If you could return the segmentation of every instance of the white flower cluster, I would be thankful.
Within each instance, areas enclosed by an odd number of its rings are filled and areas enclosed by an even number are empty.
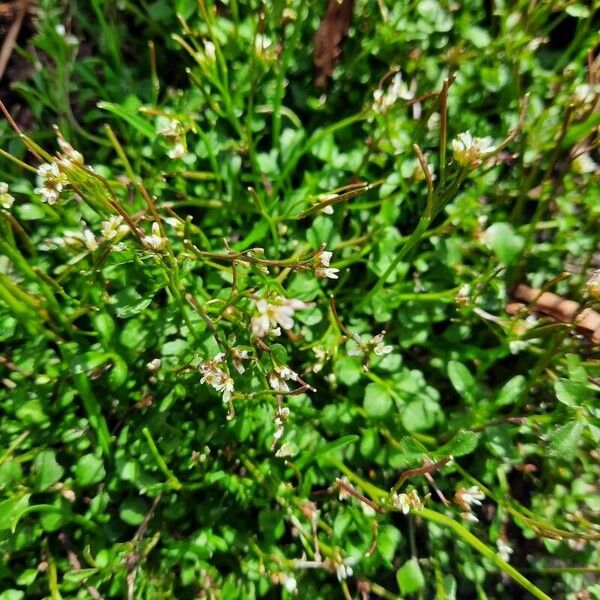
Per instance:
[[[408,87],[402,78],[402,74],[399,70],[394,76],[386,92],[379,88],[373,93],[374,102],[372,107],[375,112],[382,113],[387,111],[398,99],[411,100],[414,98],[414,94]]]
[[[289,330],[293,328],[294,322],[293,318],[296,311],[308,309],[314,305],[295,299],[286,299],[280,296],[274,296],[268,299],[261,298],[256,301],[256,313],[251,319],[251,329],[252,335],[256,338],[262,338],[266,336],[270,336],[275,337],[281,335],[281,327],[285,330]]]
[[[510,562],[509,561],[514,550],[507,542],[504,538],[498,538],[496,543],[498,550],[498,556],[506,562]]]
[[[336,564],[336,574],[338,581],[342,581],[347,579],[352,576],[354,572],[352,567],[356,561],[351,557]]]
[[[151,227],[152,233],[151,235],[147,235],[142,238],[143,244],[150,250],[156,253],[162,253],[166,248],[168,243],[168,239],[162,236],[158,222],[153,222]]]
[[[44,163],[39,166],[37,172],[39,180],[39,184],[34,191],[41,196],[42,201],[51,205],[56,203],[64,187],[68,182],[66,175],[60,171],[58,165],[54,162],[50,163]]]
[[[362,356],[362,354],[371,352],[380,357],[387,355],[393,351],[393,346],[385,344],[384,339],[386,331],[382,329],[382,332],[368,340],[363,342],[362,341],[355,347],[351,347],[347,352],[349,356]]]
[[[48,241],[56,247],[65,248],[69,248],[75,250],[80,250],[84,248],[91,252],[97,250],[99,245],[96,237],[92,231],[82,222],[82,229],[79,231],[68,231],[63,233],[62,237],[54,237],[49,240]]]
[[[8,184],[4,182],[0,182],[0,207],[7,210],[11,208],[13,204],[15,199],[9,192],[9,188]]]
[[[274,423],[276,427],[273,437],[272,450],[283,435],[284,431],[284,427],[286,422],[289,417],[290,411],[288,407],[280,406],[278,409],[274,419]]]
[[[123,217],[119,215],[112,215],[108,220],[101,222],[101,232],[105,240],[112,240],[119,236],[123,235],[129,231],[129,226],[123,222]]]
[[[58,131],[57,139],[60,150],[60,157],[59,161],[61,165],[67,168],[74,165],[84,166],[84,159],[82,154],[73,148],[73,146],[65,140]]]
[[[198,368],[202,375],[201,382],[209,385],[222,394],[223,403],[229,403],[234,390],[234,383],[232,378],[220,366],[223,362],[225,357],[224,353],[218,353],[212,360],[208,360],[201,363]]]
[[[479,166],[486,155],[494,151],[495,148],[490,137],[481,138],[472,136],[470,132],[468,131],[459,134],[456,138],[452,140],[453,157],[460,166],[474,168]]]
[[[455,500],[462,510],[461,517],[466,520],[474,522],[478,522],[478,518],[472,513],[472,506],[480,506],[485,496],[478,486],[472,486],[468,488],[460,487],[455,494]]]
[[[392,506],[404,514],[408,514],[410,510],[419,510],[423,508],[423,504],[416,491],[417,490],[412,490],[407,493],[393,493],[391,499]]]
[[[275,365],[273,371],[268,375],[269,384],[273,390],[284,392],[289,392],[290,389],[286,381],[291,381],[300,382],[300,376],[294,371],[288,367],[283,365]]]
[[[157,134],[165,138],[170,147],[167,152],[167,154],[170,158],[175,159],[181,158],[186,155],[185,136],[185,132],[180,122],[174,118],[164,117],[159,117],[157,124]]]
[[[330,263],[332,256],[332,252],[322,249],[315,255],[314,264],[315,268],[314,272],[317,277],[322,278],[338,279],[338,275],[339,269],[331,267]]]

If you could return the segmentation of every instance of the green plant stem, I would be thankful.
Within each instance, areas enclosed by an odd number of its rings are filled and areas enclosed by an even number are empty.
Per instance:
[[[161,455],[154,441],[150,432],[147,427],[143,427],[142,432],[148,444],[150,450],[159,468],[167,478],[170,487],[176,490],[180,490],[182,488],[182,484],[175,475],[171,472],[162,456]]]

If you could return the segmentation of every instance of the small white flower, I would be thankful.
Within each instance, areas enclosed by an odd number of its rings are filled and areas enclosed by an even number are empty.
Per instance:
[[[378,88],[373,94],[374,103],[373,104],[373,110],[376,112],[382,113],[386,111],[399,99],[410,100],[414,98],[414,94],[408,87],[402,78],[402,74],[399,70],[394,76],[385,94],[382,89]]]
[[[393,346],[389,345],[385,345],[384,340],[385,330],[373,338],[370,343],[372,350],[374,354],[380,357],[388,354],[393,351]]]
[[[479,165],[484,157],[495,149],[491,138],[487,137],[483,138],[473,137],[469,131],[467,131],[459,134],[456,138],[452,140],[452,147],[455,160],[462,166],[474,168]]]
[[[289,442],[284,442],[275,454],[276,457],[281,458],[289,456],[293,456],[296,452],[296,450]]]
[[[215,61],[216,59],[216,49],[215,45],[212,41],[208,40],[203,40],[204,49],[205,55],[210,61]]]
[[[338,279],[338,275],[339,269],[337,268],[333,268],[329,267],[325,268],[319,268],[321,267],[315,269],[315,275],[320,278]]]
[[[296,593],[297,591],[297,583],[296,579],[292,576],[286,576],[283,582],[283,586],[286,591],[290,593]]]
[[[472,486],[468,488],[461,487],[455,494],[455,500],[465,513],[469,514],[472,510],[472,506],[479,506],[483,503],[481,501],[485,498],[485,494],[480,490],[478,486]]]
[[[186,151],[185,147],[182,142],[178,142],[166,152],[169,158],[176,159],[181,158],[186,155]]]
[[[225,356],[221,353],[215,356],[213,360],[208,360],[201,363],[198,368],[202,375],[201,382],[209,385],[217,391],[222,393],[222,398],[224,403],[229,402],[234,391],[234,382],[228,374],[218,366]]]
[[[506,562],[509,562],[512,555],[514,551],[512,547],[502,538],[498,538],[496,543],[498,550],[498,556]]]
[[[154,359],[148,362],[146,366],[148,370],[152,372],[157,371],[160,367],[162,363],[162,362],[160,358],[154,358]]]
[[[177,120],[170,118],[164,118],[163,120],[159,120],[157,127],[157,134],[164,137],[171,138],[177,138],[180,132],[180,124]]]
[[[84,159],[82,154],[73,148],[74,147],[70,144],[59,134],[57,138],[58,144],[60,148],[63,159],[67,161],[66,167],[71,165],[67,164],[70,162],[79,165],[84,165]]]
[[[251,318],[251,327],[252,335],[257,338],[262,338],[269,334],[274,335],[280,335],[280,330],[278,326],[286,330],[291,330],[294,324],[293,318],[295,311],[302,310],[313,306],[296,299],[286,299],[279,296],[275,296],[269,300],[262,298],[256,301],[256,307],[257,313]]]
[[[56,163],[43,163],[38,168],[37,173],[40,180],[40,186],[36,187],[34,191],[41,196],[42,201],[51,205],[55,204],[68,180],[65,174],[61,173]]]
[[[91,230],[86,228],[82,232],[82,240],[87,249],[91,251],[95,251],[98,247],[98,243],[95,236]]]
[[[8,192],[9,188],[8,184],[4,182],[0,182],[0,207],[7,210],[11,208],[15,200],[13,196]]]
[[[241,374],[245,372],[245,368],[242,362],[244,360],[250,360],[251,356],[247,350],[240,350],[236,348],[232,348],[231,351],[233,365],[236,370]]]
[[[572,167],[576,174],[581,174],[594,173],[598,169],[598,165],[591,157],[589,153],[585,152],[576,157],[572,162]]]
[[[420,510],[423,506],[422,502],[416,490],[412,490],[407,493],[392,494],[391,500],[392,506],[404,514],[408,514],[411,509]]]
[[[347,477],[343,475],[343,477],[337,479],[336,482],[338,485],[338,497],[339,501],[344,501],[351,497],[351,494],[347,490],[348,487],[350,487],[350,483]],[[345,484],[340,486],[340,483]]]
[[[128,225],[123,222],[123,217],[119,215],[112,215],[108,220],[101,222],[101,232],[103,236],[106,240],[111,240],[115,238],[120,235],[125,234],[129,229]]]
[[[336,564],[336,575],[339,582],[345,580],[353,575],[353,570],[349,560]]]
[[[274,370],[268,375],[269,384],[275,391],[287,392],[291,391],[286,381],[293,381],[297,382],[300,380],[300,376],[294,371],[288,367],[283,365],[275,365]]]
[[[142,240],[146,247],[155,252],[159,253],[164,251],[168,243],[168,239],[161,236],[160,227],[157,222],[153,222],[152,227],[152,234],[143,237]]]
[[[319,211],[327,215],[331,215],[334,214],[334,208],[332,204],[327,204]]]

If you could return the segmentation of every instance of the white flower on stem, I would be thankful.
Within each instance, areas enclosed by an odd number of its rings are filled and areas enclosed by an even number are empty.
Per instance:
[[[157,371],[160,367],[162,363],[161,359],[159,358],[154,358],[154,359],[148,362],[146,366],[149,371],[153,372]]]
[[[159,253],[164,251],[168,243],[167,238],[162,237],[159,224],[156,222],[152,222],[152,234],[143,237],[142,241],[147,248],[155,252]]]
[[[60,149],[62,157],[62,164],[66,166],[71,166],[69,163],[82,166],[84,165],[84,159],[82,154],[73,148],[73,146],[64,139],[60,133],[58,133],[57,139]]]
[[[129,226],[123,222],[123,217],[119,215],[112,215],[108,220],[101,222],[101,232],[103,236],[106,240],[111,240],[115,238],[120,235],[125,234],[129,230]]]
[[[385,333],[386,333],[384,329],[381,333],[372,338],[369,344],[372,348],[372,350],[375,355],[380,357],[388,354],[393,351],[393,346],[389,345],[385,345],[384,340]]]
[[[351,497],[351,494],[347,491],[351,486],[349,481],[347,477],[343,475],[343,477],[337,479],[336,482],[338,486],[338,497],[339,501],[344,501]]]
[[[592,173],[596,172],[598,168],[598,164],[592,159],[589,153],[585,152],[575,158],[572,162],[572,167],[575,173],[579,174],[583,174]]]
[[[491,137],[480,138],[471,136],[471,132],[467,131],[459,134],[456,138],[452,140],[452,146],[454,158],[458,164],[464,167],[469,167],[473,168],[478,166],[486,155],[495,150]]]
[[[42,201],[51,205],[55,204],[68,180],[65,174],[60,172],[58,165],[55,163],[44,163],[38,167],[37,173],[40,180],[40,186],[36,187],[34,191],[41,196]]]
[[[479,506],[483,503],[481,502],[485,497],[484,493],[480,490],[478,486],[472,486],[468,488],[460,487],[455,494],[455,500],[457,503],[466,514],[472,514],[472,506]]]
[[[268,300],[263,298],[256,301],[256,309],[257,313],[251,318],[251,331],[253,336],[257,338],[262,338],[269,334],[274,335],[280,335],[280,330],[278,326],[286,330],[291,330],[294,324],[293,317],[296,311],[309,308],[313,305],[308,304],[296,299],[286,299],[280,296],[276,296]]]
[[[177,120],[170,118],[159,119],[157,126],[157,135],[159,135],[168,138],[177,138],[180,133],[180,124]]]
[[[399,70],[394,76],[386,92],[379,88],[373,93],[374,102],[372,107],[375,112],[382,113],[386,111],[399,99],[410,100],[414,98],[414,94],[408,87],[402,78],[402,74]]]
[[[205,383],[213,388],[222,394],[223,403],[229,402],[234,391],[234,383],[232,379],[219,365],[222,362],[224,355],[220,353],[215,356],[213,360],[208,360],[201,363],[198,368],[202,376],[201,383]]]
[[[231,351],[232,362],[235,369],[241,374],[245,372],[245,368],[242,362],[244,360],[250,360],[251,358],[248,350],[240,350],[236,348],[232,348]]]
[[[167,154],[169,158],[176,159],[182,158],[186,153],[185,147],[182,142],[178,142],[168,150]]]
[[[514,551],[512,547],[502,538],[498,538],[496,543],[498,550],[498,556],[506,562],[509,562],[512,555]]]
[[[289,408],[285,407],[279,407],[275,416],[274,422],[276,429],[273,435],[273,440],[271,448],[273,450],[278,442],[284,434],[284,427],[287,420],[289,416],[290,412]]]
[[[8,184],[4,182],[0,182],[0,207],[7,210],[11,208],[15,200],[13,196],[8,192],[9,188]]]
[[[330,215],[334,214],[334,208],[332,204],[327,204],[322,208],[320,212],[324,213],[322,214]]]
[[[275,456],[278,458],[282,458],[292,456],[296,453],[296,449],[288,442],[284,442],[278,450],[276,451]]]
[[[399,493],[401,494],[394,493],[391,498],[392,506],[404,514],[408,514],[411,509],[419,510],[423,507],[422,502],[417,493],[416,490],[412,490],[407,493]]]
[[[315,275],[320,278],[325,278],[338,279],[338,275],[339,269],[330,267],[331,260],[333,252],[322,249],[315,256]]]
[[[336,564],[336,574],[338,581],[342,581],[347,579],[353,575],[353,571],[352,564],[355,562],[351,559],[346,559],[346,560]]]
[[[216,59],[216,49],[215,45],[212,41],[208,40],[203,40],[204,49],[204,53],[206,57],[207,58],[211,61],[215,61]]]
[[[269,384],[273,390],[284,392],[289,392],[290,388],[286,381],[300,381],[299,375],[287,366],[275,365],[274,370],[268,375]]]
[[[82,231],[82,240],[87,249],[91,251],[95,251],[98,247],[98,243],[94,234],[90,229],[87,228]]]
[[[292,576],[285,576],[285,578],[283,581],[283,586],[285,590],[289,593],[296,593],[297,591],[297,583],[296,579]]]

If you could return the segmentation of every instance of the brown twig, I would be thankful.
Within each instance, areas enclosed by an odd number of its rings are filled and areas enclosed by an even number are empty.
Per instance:
[[[16,3],[16,10],[14,20],[5,38],[0,51],[0,80],[2,79],[13,52],[25,16],[29,8],[29,4],[30,0],[22,0]]]
[[[574,325],[580,332],[589,337],[593,343],[600,344],[600,313],[590,308],[582,308],[579,303],[550,292],[546,292],[521,284],[515,288],[512,295],[514,299],[529,305],[531,310],[548,316],[560,322]]]

